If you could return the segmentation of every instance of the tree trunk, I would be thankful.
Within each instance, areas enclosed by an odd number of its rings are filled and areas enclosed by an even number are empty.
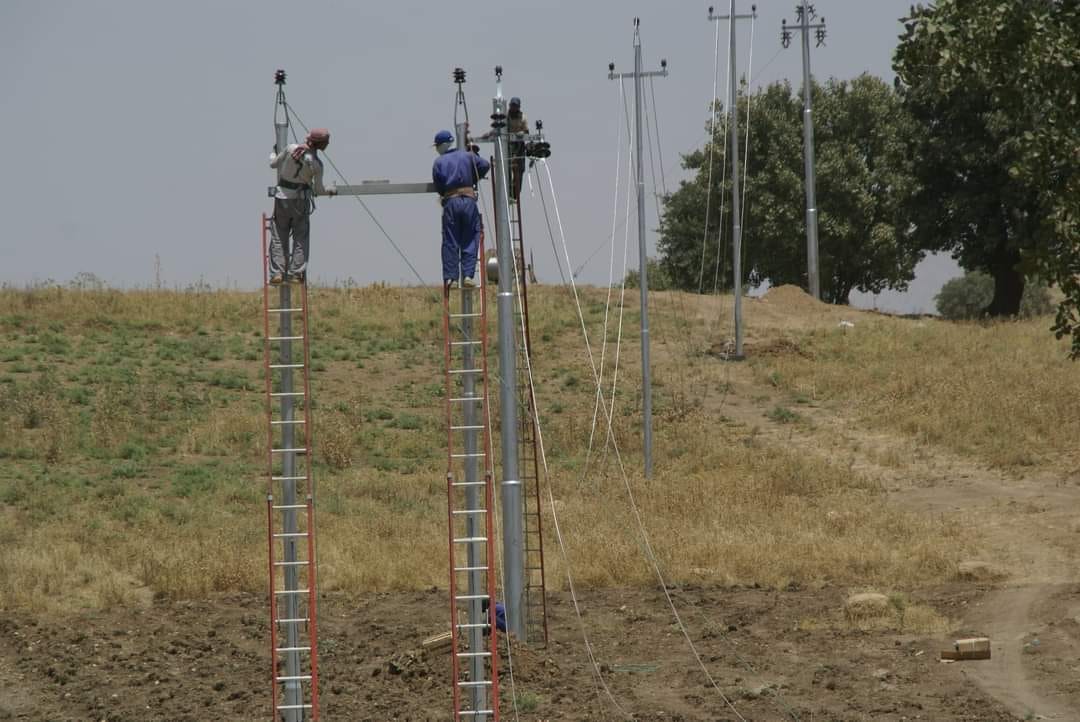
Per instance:
[[[1020,259],[1019,251],[1014,248],[997,253],[988,270],[994,281],[994,292],[992,300],[984,313],[991,317],[1000,317],[1015,316],[1019,314],[1025,285],[1024,275],[1018,270]]]

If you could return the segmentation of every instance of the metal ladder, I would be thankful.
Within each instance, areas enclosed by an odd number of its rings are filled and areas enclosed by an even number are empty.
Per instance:
[[[446,474],[448,506],[449,552],[449,579],[454,721],[499,720],[495,575],[493,471],[489,420],[486,303],[484,289],[463,287],[444,288],[444,313],[446,408],[448,437]],[[482,235],[477,258],[484,259]]]
[[[526,614],[526,642],[547,645],[548,636],[541,505],[540,470],[534,396],[530,378],[531,340],[529,328],[526,269],[520,201],[509,203],[509,218],[519,292],[515,309],[515,328],[518,335],[517,352],[517,388],[521,413],[519,415],[519,473],[524,488],[523,499],[525,560],[524,587]]]
[[[264,282],[264,359],[268,438],[268,463],[267,526],[268,532],[272,706],[274,722],[300,722],[319,719],[318,694],[315,531],[311,453],[308,292],[306,284],[271,286],[268,280],[268,241],[275,228],[264,213],[262,231]],[[294,384],[295,371],[303,377],[298,391]]]

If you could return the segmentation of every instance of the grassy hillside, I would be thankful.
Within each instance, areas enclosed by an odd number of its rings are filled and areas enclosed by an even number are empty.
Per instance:
[[[54,610],[140,603],[151,596],[196,597],[221,590],[264,590],[266,433],[262,372],[261,294],[236,292],[86,291],[48,288],[0,291],[0,396],[7,411],[0,426],[0,545],[0,608]],[[667,577],[765,585],[878,584],[907,588],[946,578],[974,542],[943,519],[918,518],[887,506],[877,480],[763,437],[755,424],[733,421],[723,413],[732,367],[710,350],[722,346],[730,299],[653,294],[656,473],[648,482],[640,475],[638,315],[627,308],[613,427],[642,516]],[[445,585],[445,450],[440,303],[425,290],[380,287],[312,290],[314,428],[321,586],[328,591],[393,590]],[[824,307],[783,292],[747,304],[751,365],[761,384],[790,395],[793,403],[835,402],[864,422],[996,464],[1070,465],[1061,451],[1078,430],[1067,405],[1078,389],[1074,369],[1039,321],[981,327],[895,319]],[[538,398],[556,505],[576,583],[592,585],[653,583],[614,456],[603,448],[603,425],[596,431],[596,449],[585,463],[594,405],[592,373],[572,299],[563,288],[535,287],[530,294]],[[605,290],[587,288],[583,297],[587,327],[599,360]],[[549,528],[549,580],[562,585],[565,568]],[[761,424],[784,422],[780,407],[761,417]],[[616,329],[604,359],[609,380]],[[856,329],[837,328],[839,317],[856,319]]]

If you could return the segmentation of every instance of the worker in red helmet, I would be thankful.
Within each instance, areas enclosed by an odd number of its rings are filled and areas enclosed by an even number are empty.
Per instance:
[[[275,148],[270,157],[270,167],[277,170],[277,183],[271,229],[270,256],[270,283],[279,284],[285,281],[304,282],[309,258],[310,216],[314,207],[313,198],[320,195],[333,196],[337,194],[336,189],[323,187],[323,164],[317,153],[327,148],[330,138],[329,131],[323,127],[310,130],[303,144],[290,144],[284,149]]]

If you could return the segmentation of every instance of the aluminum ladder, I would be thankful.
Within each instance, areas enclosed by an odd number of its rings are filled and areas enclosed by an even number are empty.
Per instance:
[[[463,287],[459,282],[455,288],[444,287],[445,393],[448,440],[446,478],[448,505],[449,589],[452,643],[453,707],[455,722],[499,719],[498,667],[495,587],[494,502],[488,385],[486,301],[483,287]],[[477,257],[483,259],[483,235]]]
[[[515,306],[515,326],[517,335],[517,390],[519,398],[519,472],[523,486],[524,541],[525,551],[524,584],[526,641],[532,644],[548,645],[548,633],[543,543],[540,477],[541,470],[539,457],[534,394],[530,378],[532,351],[529,325],[525,255],[520,201],[509,203],[509,216],[517,279],[517,302]]]
[[[315,530],[313,485],[311,469],[310,365],[308,291],[306,283],[271,286],[268,277],[268,241],[275,230],[268,216],[262,216],[264,343],[264,361],[268,438],[268,491],[266,499],[269,580],[272,710],[274,722],[300,722],[319,719],[318,693]]]

